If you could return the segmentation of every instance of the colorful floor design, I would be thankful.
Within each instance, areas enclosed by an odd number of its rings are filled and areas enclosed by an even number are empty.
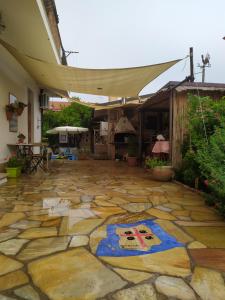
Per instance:
[[[225,300],[225,222],[214,209],[206,206],[202,196],[173,182],[163,183],[152,181],[145,170],[137,168],[128,168],[125,163],[115,163],[108,161],[54,161],[49,174],[40,173],[35,175],[14,180],[0,186],[0,300],[24,299],[33,300],[111,300],[168,300],[172,299],[189,300]]]
[[[157,224],[151,220],[145,220],[130,224],[112,224],[107,226],[107,238],[102,240],[99,244],[97,250],[96,255],[101,256],[131,256],[142,255],[146,254],[155,253],[167,250],[177,247],[182,247],[185,245],[178,242],[175,238],[170,235]],[[120,228],[121,233],[117,232]],[[152,239],[147,239],[150,237]]]

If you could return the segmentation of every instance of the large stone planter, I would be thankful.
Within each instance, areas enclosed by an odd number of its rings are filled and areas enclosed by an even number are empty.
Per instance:
[[[172,166],[157,166],[159,167],[155,167],[150,170],[150,173],[153,180],[161,181],[165,181],[164,182],[172,180],[173,176],[174,176],[174,172]]]

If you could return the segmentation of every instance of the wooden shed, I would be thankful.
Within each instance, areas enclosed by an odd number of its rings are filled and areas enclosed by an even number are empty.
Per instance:
[[[174,168],[176,168],[180,166],[182,160],[181,147],[183,143],[184,137],[187,132],[187,124],[186,126],[187,119],[186,115],[188,99],[188,94],[192,94],[202,96],[209,96],[216,100],[225,95],[225,84],[215,83],[186,82],[180,85],[179,82],[172,81],[168,83],[144,103],[140,108],[141,114],[140,143],[140,149],[139,154],[141,158],[143,158],[150,153],[154,143],[158,134],[163,134],[165,138],[169,141],[170,146],[169,157]]]
[[[92,151],[95,158],[102,159],[114,159],[118,156],[123,157],[127,152],[127,137],[131,134],[135,134],[139,137],[140,125],[140,119],[139,117],[140,113],[139,109],[146,99],[147,99],[152,95],[148,95],[132,98],[123,99],[115,100],[105,103],[103,103],[101,107],[96,108],[94,112],[94,116],[92,120],[92,132],[93,136],[92,143]],[[124,130],[117,130],[117,128],[122,120],[127,123]]]

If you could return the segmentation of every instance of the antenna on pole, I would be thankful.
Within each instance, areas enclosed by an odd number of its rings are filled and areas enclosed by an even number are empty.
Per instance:
[[[205,81],[205,73],[206,67],[211,67],[210,60],[210,56],[208,52],[205,56],[204,58],[204,55],[201,55],[202,62],[202,66],[201,64],[198,64],[198,67],[202,69],[202,80],[203,84]]]
[[[79,52],[77,51],[68,51],[64,50],[64,55],[63,55],[65,63],[63,64],[67,65],[67,58],[68,58],[70,54],[79,54]]]
[[[65,51],[65,54],[67,58],[70,54],[78,54],[80,52],[76,51]]]

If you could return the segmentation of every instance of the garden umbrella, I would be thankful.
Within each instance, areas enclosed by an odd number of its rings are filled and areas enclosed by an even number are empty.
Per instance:
[[[80,127],[64,126],[59,126],[61,127],[56,127],[47,131],[46,133],[49,134],[55,134],[64,133],[79,134],[84,132],[88,132],[88,128]]]
[[[78,135],[87,132],[88,132],[88,128],[81,127],[65,126],[59,126],[61,127],[56,127],[47,131],[46,133],[49,134],[55,135],[59,134],[59,143],[62,144],[68,144],[69,135],[73,135],[75,139],[75,135],[77,135],[76,140],[78,146],[81,140],[81,136]]]

